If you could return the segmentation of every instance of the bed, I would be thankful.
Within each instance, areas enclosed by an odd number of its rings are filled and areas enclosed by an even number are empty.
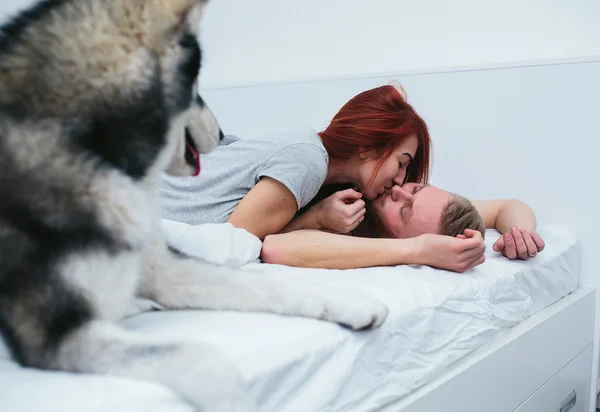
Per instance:
[[[257,261],[259,246],[257,239],[227,224],[190,227],[179,225],[166,226],[172,241],[188,245],[189,250],[201,250],[220,264],[238,265],[241,269],[285,272],[292,276],[318,276],[322,282],[361,292],[383,300],[390,309],[389,317],[379,329],[354,333],[337,325],[316,320],[257,313],[194,311],[150,311],[142,300],[122,322],[128,328],[162,336],[210,342],[218,345],[237,362],[254,398],[265,412],[356,411],[406,412],[444,410],[477,411],[587,411],[590,399],[595,291],[578,287],[580,247],[575,235],[564,226],[542,226],[539,231],[548,243],[545,251],[529,262],[509,261],[494,253],[490,246],[499,235],[494,230],[486,233],[487,261],[482,266],[462,275],[420,266],[391,267],[341,271],[303,269],[263,264]],[[159,385],[118,378],[49,372],[20,368],[4,353],[0,359],[0,411],[31,411],[46,410],[77,411],[192,411],[173,392]],[[221,242],[230,248],[218,247]]]

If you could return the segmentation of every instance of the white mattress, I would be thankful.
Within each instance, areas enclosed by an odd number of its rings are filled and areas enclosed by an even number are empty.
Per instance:
[[[340,271],[318,271],[324,281],[379,298],[388,305],[390,312],[386,322],[376,330],[355,332],[321,321],[272,315],[225,312],[191,311],[142,313],[122,321],[127,327],[153,334],[214,343],[236,360],[255,398],[265,412],[356,411],[372,411],[435,379],[441,372],[494,338],[496,334],[516,324],[573,291],[577,288],[580,248],[573,233],[561,226],[549,226],[538,229],[547,245],[543,253],[529,262],[510,261],[494,253],[490,247],[498,236],[494,230],[487,233],[487,262],[466,274],[457,274],[424,267],[395,267]],[[71,411],[132,410],[191,411],[167,388],[153,384],[109,377],[83,376],[21,369],[9,360],[0,361],[0,411],[42,410],[51,405],[53,410]],[[263,264],[263,269],[314,275],[315,271]],[[253,262],[242,267],[251,268],[258,264]]]

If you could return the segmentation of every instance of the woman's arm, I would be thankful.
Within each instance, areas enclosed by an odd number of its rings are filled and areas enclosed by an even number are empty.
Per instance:
[[[255,185],[241,201],[235,209],[227,221],[237,228],[242,228],[263,240],[267,235],[277,233],[291,221],[297,210],[297,203],[295,198],[291,191],[279,181],[268,177],[264,177]]]
[[[309,229],[320,230],[324,229],[319,222],[318,216],[315,209],[311,208],[302,214],[293,218],[279,233],[286,233],[301,230]]]
[[[267,236],[264,241],[261,256],[263,262],[268,263],[310,268],[339,269],[347,269],[380,266],[390,266],[406,264],[422,264],[458,272],[463,272],[484,262],[485,245],[480,232],[467,230],[464,239],[429,234],[409,239],[379,239],[365,238],[335,234],[314,230],[300,230],[288,233]]]
[[[498,200],[481,200],[472,202],[475,206],[484,220],[486,228],[490,228],[495,229],[504,235],[493,245],[494,251],[500,252],[509,259],[514,259],[518,258],[524,260],[535,256],[544,249],[545,244],[541,237],[536,233],[536,218],[532,209],[523,202],[517,199],[500,199]]]

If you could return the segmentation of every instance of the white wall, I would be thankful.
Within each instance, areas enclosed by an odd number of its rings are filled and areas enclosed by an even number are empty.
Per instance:
[[[35,2],[35,0],[0,0],[0,24],[10,17],[11,17],[20,10],[27,7]]]
[[[376,74],[395,75],[413,72],[436,71],[475,66],[480,67],[538,63],[560,59],[584,60],[600,54],[600,0],[507,0],[494,2],[477,0],[253,0],[211,0],[201,28],[205,54],[202,84],[204,88],[224,87],[247,84],[262,84],[314,79],[366,76]],[[0,22],[17,10],[31,4],[35,0],[0,0]]]
[[[488,66],[540,63],[546,60],[565,59],[583,59],[600,54],[600,0],[506,0],[502,1],[460,0],[452,1],[426,0],[212,0],[201,27],[205,53],[205,68],[202,79],[203,88],[347,77],[368,76],[375,74],[396,75],[410,72],[436,71],[459,67]]]

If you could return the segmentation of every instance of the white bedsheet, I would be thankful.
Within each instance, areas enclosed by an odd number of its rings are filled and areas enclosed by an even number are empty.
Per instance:
[[[371,411],[435,379],[442,371],[489,341],[499,332],[516,324],[576,289],[580,248],[573,233],[561,226],[549,226],[538,229],[548,245],[542,254],[529,262],[509,261],[493,252],[490,247],[498,236],[495,231],[487,231],[486,242],[488,246],[486,263],[465,274],[456,274],[424,267],[373,268],[343,271],[309,270],[262,264],[262,269],[289,272],[297,276],[317,276],[324,281],[383,300],[390,309],[389,317],[381,327],[373,331],[352,332],[330,323],[314,320],[255,313],[192,311],[142,313],[124,320],[123,324],[131,328],[160,336],[212,342],[236,360],[254,396],[264,411],[280,412],[341,411]],[[54,373],[20,368],[7,359],[0,361],[0,411],[35,411],[40,410],[85,411],[186,411],[191,410],[170,391],[160,385],[115,378]],[[243,269],[256,269],[257,250],[247,251],[256,240],[227,225],[228,240],[238,242],[228,250],[245,249]],[[183,227],[167,228],[171,236],[188,236],[190,244],[202,241]],[[229,257],[221,255],[216,261],[242,264],[238,256],[237,263]]]

